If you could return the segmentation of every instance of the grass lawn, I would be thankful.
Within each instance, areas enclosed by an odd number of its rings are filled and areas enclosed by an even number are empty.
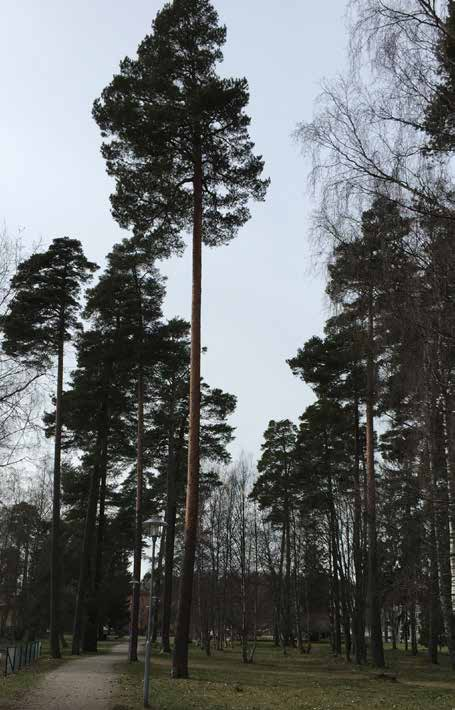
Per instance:
[[[48,673],[72,658],[71,653],[71,637],[65,637],[68,644],[66,648],[62,648],[62,659],[53,659],[50,655],[49,643],[47,640],[43,641],[41,656],[39,660],[30,666],[20,670],[17,673],[6,676],[0,675],[0,710],[5,710],[13,706],[22,698],[26,699],[27,694],[40,680],[44,674]],[[109,652],[112,646],[119,642],[106,641],[98,643],[99,653],[105,653]]]
[[[455,710],[455,673],[448,668],[446,656],[442,658],[440,666],[432,667],[428,662],[423,651],[416,659],[400,651],[387,650],[388,679],[378,678],[379,672],[371,668],[359,669],[331,656],[327,645],[314,646],[309,656],[293,651],[286,658],[268,642],[259,644],[254,664],[245,666],[240,663],[240,648],[215,653],[209,659],[198,649],[192,647],[190,657],[190,680],[170,680],[170,658],[155,654],[152,660],[151,702],[154,710],[291,710],[366,710],[373,708],[408,710]],[[116,710],[139,710],[142,706],[142,688],[143,664],[118,664],[120,676]],[[389,678],[396,673],[396,683]]]

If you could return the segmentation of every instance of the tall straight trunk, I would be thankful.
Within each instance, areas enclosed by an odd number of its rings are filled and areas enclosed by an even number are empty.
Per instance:
[[[300,584],[300,578],[299,555],[297,547],[297,536],[295,516],[294,514],[292,518],[293,528],[293,555],[294,559],[293,572],[293,580],[294,602],[297,640],[297,646],[300,652],[304,654],[302,623],[301,601]]]
[[[392,642],[392,648],[393,650],[397,650],[397,624],[395,610],[395,608],[392,604],[392,608],[390,614],[390,623]]]
[[[201,319],[202,250],[203,206],[203,173],[200,143],[195,146],[195,165],[193,181],[193,243],[192,266],[192,303],[191,328],[190,394],[188,465],[184,539],[184,548],[177,617],[172,669],[172,677],[177,678],[188,678],[188,649],[191,614],[195,554],[198,528],[200,442],[200,413]]]
[[[91,471],[88,496],[88,500],[81,554],[79,576],[73,626],[72,653],[79,656],[82,633],[84,609],[86,603],[87,589],[87,583],[89,582],[90,562],[96,529],[96,519],[100,488],[101,470],[103,466],[105,453],[107,446],[107,430],[108,426],[107,419],[108,415],[107,410],[108,404],[107,399],[108,381],[104,381],[104,395],[99,414],[97,439],[95,449],[95,460]],[[94,633],[97,637],[97,628]]]
[[[410,622],[411,647],[411,652],[414,656],[418,655],[417,627],[416,609],[416,605],[415,600],[412,600],[410,607],[410,612],[409,616]]]
[[[103,601],[100,595],[103,570],[103,547],[105,523],[105,509],[107,474],[108,456],[108,423],[106,423],[106,434],[103,438],[103,442],[99,465],[100,471],[99,501],[98,524],[96,528],[96,536],[94,553],[89,555],[89,568],[88,591],[85,608],[85,622],[83,626],[83,637],[82,648],[83,652],[98,652],[97,641],[102,639],[103,619],[102,609]]]
[[[163,587],[162,620],[161,640],[163,653],[171,653],[170,638],[170,630],[172,603],[174,560],[175,534],[177,509],[177,497],[176,482],[184,442],[185,420],[181,421],[178,444],[175,452],[173,427],[169,435],[167,473],[167,492],[165,517],[166,525],[164,574]]]
[[[53,497],[51,543],[50,580],[50,638],[51,654],[53,658],[61,658],[60,643],[60,591],[61,565],[60,532],[61,484],[61,459],[62,437],[62,407],[63,385],[64,345],[64,324],[63,319],[60,326],[60,332],[58,348],[57,381],[55,427],[54,467],[53,476]]]
[[[100,473],[99,459],[97,455],[97,459],[91,473],[88,496],[88,503],[86,516],[80,563],[79,577],[77,591],[73,627],[72,654],[79,655],[80,651],[80,644],[82,633],[83,614],[87,589],[87,581],[89,574],[90,558],[96,525],[96,517],[99,493]]]
[[[25,631],[25,635],[24,639],[27,643],[31,636],[31,632],[29,620],[29,575],[30,553],[30,536],[28,533],[24,546],[24,558],[22,574],[22,582],[21,589],[22,605],[21,624]]]
[[[330,546],[332,558],[332,594],[333,616],[333,651],[335,655],[340,655],[342,651],[341,626],[340,603],[340,586],[338,565],[337,544],[334,518],[335,516],[333,500],[330,505],[330,519],[329,523],[330,531],[330,537],[331,541]]]
[[[358,665],[366,663],[365,624],[364,570],[364,562],[361,538],[362,526],[362,513],[360,469],[361,451],[359,409],[359,403],[357,397],[354,404],[354,431],[355,441],[354,464],[354,513],[353,536],[353,554],[355,577],[353,624],[353,631],[355,651],[355,661]]]
[[[287,654],[284,624],[283,601],[283,592],[284,580],[283,573],[285,557],[286,543],[286,525],[284,521],[283,525],[280,551],[279,572],[278,571],[277,589],[278,595],[277,604],[279,639],[284,656]]]
[[[328,518],[329,530],[330,548],[332,560],[332,573],[331,578],[332,598],[333,620],[333,651],[335,655],[341,654],[342,650],[341,627],[340,604],[340,584],[338,554],[338,532],[337,517],[335,507],[331,465],[327,435],[324,436],[325,457],[325,463],[327,471],[328,498],[329,512]]]
[[[241,631],[242,653],[242,660],[244,664],[248,663],[248,616],[247,593],[247,582],[246,537],[245,497],[245,491],[243,486],[241,490],[240,534],[240,581],[241,603]]]
[[[291,619],[291,547],[290,524],[290,510],[286,495],[286,501],[284,514],[285,518],[286,542],[285,578],[283,600],[284,610],[284,633],[286,645],[292,645],[293,641],[293,635]]]
[[[436,537],[434,511],[434,489],[432,477],[432,471],[430,451],[431,447],[430,424],[429,412],[427,412],[427,429],[424,444],[421,463],[425,476],[425,486],[424,491],[426,500],[425,513],[425,517],[429,527],[427,554],[429,561],[429,569],[428,602],[427,610],[428,614],[428,658],[432,664],[438,664],[438,644],[440,625],[440,601]]]
[[[430,578],[429,601],[429,618],[428,641],[428,656],[432,664],[438,664],[438,645],[440,622],[440,609],[439,578],[438,573],[436,535],[433,509],[432,492],[431,494],[429,509],[430,525]]]
[[[447,392],[445,397],[444,406],[445,426],[447,457],[448,483],[449,499],[449,517],[450,539],[450,562],[452,581],[452,605],[455,610],[455,413],[455,401],[453,396]]]
[[[329,530],[328,541],[328,561],[329,567],[328,571],[329,581],[329,598],[328,600],[329,604],[328,611],[329,617],[330,639],[333,654],[336,654],[336,635],[334,619],[335,619],[334,595],[333,580],[333,565],[332,542]]]
[[[404,637],[405,651],[406,652],[408,652],[409,648],[409,629],[408,610],[406,606],[405,606],[403,614],[403,623],[402,628]]]
[[[258,610],[258,539],[256,511],[255,508],[254,521],[254,552],[255,556],[254,579],[253,613],[253,632],[252,647],[249,652],[249,657],[248,659],[249,663],[253,663],[257,644],[257,632]]]
[[[100,639],[102,634],[103,620],[103,615],[101,612],[102,601],[100,597],[104,571],[103,568],[104,546],[104,542],[106,527],[106,504],[107,482],[108,456],[108,436],[106,436],[103,452],[100,481],[99,501],[98,522],[96,536],[95,562],[93,576],[93,593],[97,601],[97,617],[98,639]]]
[[[338,550],[339,570],[340,577],[341,599],[342,619],[343,631],[345,643],[345,658],[350,664],[351,660],[352,641],[351,634],[351,617],[349,599],[349,583],[346,577],[342,561],[342,554],[339,548]]]
[[[452,600],[452,578],[450,556],[449,496],[448,492],[447,469],[442,416],[438,409],[435,396],[431,403],[431,431],[430,452],[434,498],[433,499],[433,510],[439,577],[439,587],[442,613],[447,641],[450,663],[455,670],[455,623]]]
[[[138,372],[137,391],[137,465],[136,469],[137,475],[135,524],[134,556],[133,567],[133,585],[131,611],[129,650],[128,658],[130,662],[136,662],[138,659],[137,653],[138,643],[138,629],[140,598],[142,543],[142,502],[143,480],[143,445],[144,423],[144,391],[143,370],[142,363],[140,363]]]
[[[371,290],[369,296],[367,358],[367,385],[366,418],[367,499],[368,541],[368,587],[367,585],[371,644],[372,663],[378,667],[384,667],[385,663],[383,645],[381,623],[381,609],[378,586],[377,534],[376,523],[376,489],[374,451],[374,417],[375,383],[374,327],[373,304],[373,295]]]

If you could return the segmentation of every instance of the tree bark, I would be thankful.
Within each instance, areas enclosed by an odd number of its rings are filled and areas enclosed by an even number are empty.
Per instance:
[[[64,345],[64,323],[62,318],[60,329],[58,352],[55,433],[53,485],[53,498],[51,544],[50,581],[50,638],[51,654],[53,658],[61,658],[60,643],[60,593],[61,581],[60,519],[61,497],[61,458],[62,436],[62,407],[63,385]]]
[[[96,531],[96,542],[94,554],[89,556],[89,591],[86,603],[86,622],[83,627],[83,638],[82,651],[87,652],[97,652],[97,643],[101,636],[101,630],[103,625],[102,608],[102,600],[100,596],[103,571],[103,545],[105,525],[105,508],[107,473],[108,457],[108,433],[106,427],[106,435],[103,442],[100,465],[99,509],[98,516],[98,525]]]
[[[195,168],[193,182],[193,244],[192,267],[192,304],[191,329],[190,395],[188,468],[184,539],[184,550],[176,625],[175,644],[173,656],[172,674],[174,678],[188,678],[188,649],[191,614],[195,553],[198,527],[200,444],[200,406],[201,314],[202,247],[203,209],[203,174],[201,148],[198,140],[195,147]]]
[[[163,653],[171,653],[170,638],[174,563],[175,531],[176,526],[177,502],[176,480],[184,441],[185,421],[182,420],[180,428],[178,449],[175,451],[173,427],[169,435],[168,454],[167,487],[166,510],[165,516],[166,524],[165,556],[163,590],[162,617],[162,625],[161,640]]]
[[[373,295],[370,289],[369,299],[367,357],[367,386],[366,419],[367,498],[368,542],[368,598],[372,662],[378,667],[384,667],[385,663],[382,637],[381,620],[381,606],[379,596],[378,579],[377,542],[376,517],[376,490],[374,448],[374,417],[375,383],[376,378],[375,369],[374,341]]]
[[[430,574],[429,605],[429,619],[428,642],[428,656],[432,664],[438,664],[438,644],[440,621],[439,584],[436,542],[436,537],[433,508],[432,491],[430,497],[429,511],[430,525],[430,548],[429,552],[430,556]]]
[[[130,662],[136,662],[138,659],[137,653],[138,643],[138,628],[140,597],[141,571],[142,543],[142,502],[143,480],[143,445],[144,423],[144,393],[143,370],[142,363],[140,363],[138,372],[137,391],[138,412],[137,417],[137,465],[136,469],[137,477],[136,502],[135,529],[133,572],[133,585],[131,609],[130,637],[128,658]]]
[[[97,460],[90,475],[90,480],[88,496],[88,504],[86,516],[84,534],[81,555],[78,585],[77,589],[73,628],[72,655],[80,655],[80,644],[82,633],[82,625],[86,594],[87,580],[89,576],[90,557],[96,524],[96,518],[99,490],[100,475],[99,460]]]
[[[447,639],[448,651],[451,665],[455,670],[455,622],[452,601],[452,579],[450,557],[449,501],[447,464],[445,452],[442,414],[438,409],[435,396],[431,403],[431,433],[430,450],[433,490],[433,509],[439,577],[439,585],[442,615]]]
[[[109,384],[105,380],[104,385],[104,396],[99,413],[99,419],[97,440],[95,448],[95,460],[91,471],[88,496],[88,501],[81,555],[80,566],[73,627],[72,654],[79,655],[82,633],[83,617],[87,591],[87,582],[89,581],[90,561],[96,528],[96,519],[100,488],[101,469],[103,465],[103,457],[107,441],[107,392]]]
[[[355,446],[354,469],[354,514],[353,537],[353,554],[355,578],[353,626],[355,661],[358,665],[366,663],[365,624],[364,574],[364,559],[361,540],[362,522],[361,484],[360,471],[361,448],[359,414],[359,403],[357,397],[354,404],[354,426]]]

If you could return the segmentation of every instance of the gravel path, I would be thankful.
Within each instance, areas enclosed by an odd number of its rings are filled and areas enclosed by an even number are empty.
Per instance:
[[[127,644],[115,645],[109,654],[81,658],[65,662],[55,670],[45,675],[39,686],[35,689],[22,700],[20,710],[114,710],[113,693],[118,677],[114,671],[114,666],[120,658],[125,658],[127,653]]]

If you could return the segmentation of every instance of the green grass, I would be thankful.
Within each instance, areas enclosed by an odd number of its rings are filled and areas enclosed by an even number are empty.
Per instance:
[[[43,640],[41,655],[40,659],[32,665],[6,677],[0,675],[0,710],[4,710],[14,707],[17,702],[21,699],[26,702],[27,693],[40,681],[44,674],[48,673],[55,669],[72,658],[71,653],[71,637],[65,637],[67,643],[67,647],[62,647],[62,659],[53,659],[50,654],[49,640]],[[117,641],[98,642],[99,653],[109,653],[112,647]]]
[[[198,649],[192,647],[190,657],[190,679],[174,681],[170,677],[170,658],[154,654],[152,670],[151,701],[154,710],[353,710],[365,710],[379,708],[390,710],[429,710],[435,706],[440,710],[455,710],[455,673],[448,668],[446,657],[442,658],[440,666],[432,667],[427,661],[424,651],[415,659],[401,651],[387,651],[388,679],[378,678],[379,672],[371,668],[359,669],[331,656],[327,645],[315,646],[309,656],[293,651],[285,658],[269,643],[260,643],[253,666],[240,664],[240,648],[215,653],[209,659]],[[142,706],[142,689],[143,663],[117,665],[120,674],[116,709],[121,710],[139,710]],[[397,677],[396,683],[389,679],[394,673]]]

